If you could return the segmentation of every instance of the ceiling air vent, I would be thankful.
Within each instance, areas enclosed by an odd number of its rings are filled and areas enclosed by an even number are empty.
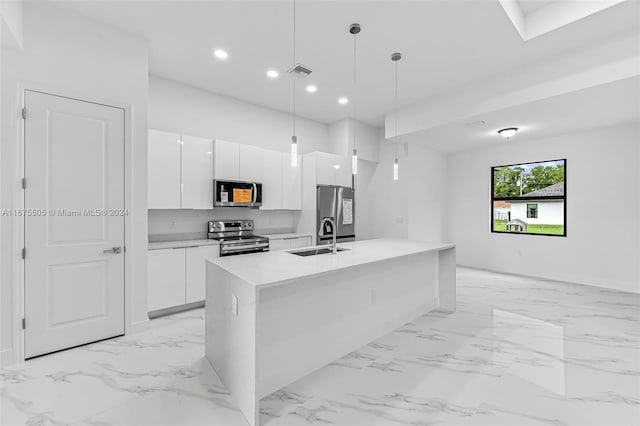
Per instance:
[[[471,127],[480,126],[486,124],[486,121],[484,120],[477,120],[479,121],[474,121],[465,123],[465,125]]]
[[[311,69],[299,63],[297,63],[295,67],[291,68],[288,72],[295,75],[295,76],[303,78],[306,77],[312,73]]]

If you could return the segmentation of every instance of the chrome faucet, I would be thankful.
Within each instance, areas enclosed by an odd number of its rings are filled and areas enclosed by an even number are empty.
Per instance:
[[[321,238],[325,236],[324,230],[325,224],[327,222],[331,224],[332,234],[332,243],[329,245],[332,250],[332,254],[337,254],[337,238],[336,225],[335,220],[331,217],[326,217],[321,220],[320,228],[318,234]]]

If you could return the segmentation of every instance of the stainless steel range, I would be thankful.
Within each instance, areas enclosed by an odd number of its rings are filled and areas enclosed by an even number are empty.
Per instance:
[[[220,256],[228,256],[269,251],[269,239],[266,237],[258,236],[253,234],[254,226],[253,220],[225,220],[221,221],[208,221],[208,238],[220,241]]]

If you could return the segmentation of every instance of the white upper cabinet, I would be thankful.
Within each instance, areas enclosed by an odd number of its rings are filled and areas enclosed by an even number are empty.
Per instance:
[[[297,166],[291,166],[291,155],[288,153],[281,153],[282,187],[282,208],[289,210],[302,210],[302,157],[298,156]]]
[[[213,209],[213,150],[212,141],[208,139],[186,136],[182,136],[182,198],[181,207],[191,209]]]
[[[240,144],[221,140],[214,140],[214,166],[213,171],[215,179],[226,180],[240,180]]]
[[[322,152],[317,152],[316,155],[317,177],[317,184],[326,185],[334,185],[350,187],[352,186],[351,162],[349,157],[340,156]]]
[[[283,182],[282,157],[282,153],[277,151],[267,150],[263,150],[263,160],[262,164],[263,168],[262,191],[262,210],[274,210],[283,208],[283,190],[282,186]]]
[[[250,145],[240,144],[239,153],[239,177],[241,181],[263,183],[264,175],[263,167],[265,153],[264,149]]]
[[[181,166],[180,161],[181,137],[175,134],[153,130],[149,130],[148,145],[148,209],[179,209],[181,206],[181,178],[180,174]]]

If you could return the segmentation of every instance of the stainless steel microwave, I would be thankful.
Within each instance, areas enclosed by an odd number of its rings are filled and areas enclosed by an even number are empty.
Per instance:
[[[244,207],[259,208],[262,204],[262,183],[241,181],[221,180],[214,180],[214,207]]]

